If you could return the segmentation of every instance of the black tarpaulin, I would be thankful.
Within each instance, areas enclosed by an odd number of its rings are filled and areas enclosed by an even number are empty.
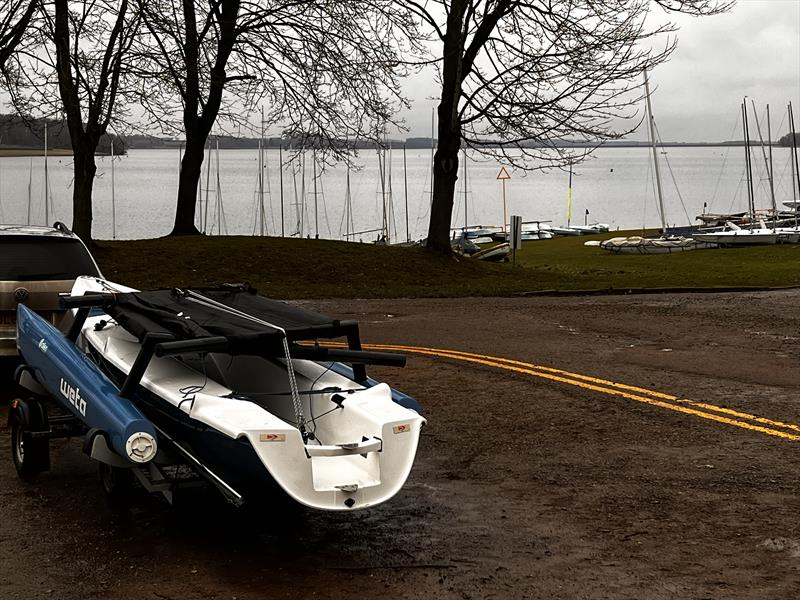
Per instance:
[[[348,327],[326,316],[256,295],[252,290],[231,287],[225,288],[190,290],[160,290],[118,294],[113,304],[108,307],[108,312],[118,323],[142,342],[148,333],[169,334],[177,341],[222,336],[229,340],[232,352],[273,351],[280,354],[282,334],[278,328],[285,329],[288,340],[297,340],[340,337],[348,334]],[[237,315],[233,311],[244,313],[254,318]],[[214,303],[225,305],[218,308]]]

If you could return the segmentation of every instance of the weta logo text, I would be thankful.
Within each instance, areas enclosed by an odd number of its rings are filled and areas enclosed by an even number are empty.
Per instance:
[[[62,378],[60,381],[60,392],[84,417],[86,414],[86,409],[87,405],[85,400],[80,395],[79,388],[74,388]]]

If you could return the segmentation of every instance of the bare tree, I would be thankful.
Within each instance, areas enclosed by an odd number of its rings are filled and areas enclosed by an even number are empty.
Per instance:
[[[450,252],[449,233],[458,168],[458,153],[463,143],[484,153],[498,155],[515,167],[530,168],[532,158],[541,166],[556,166],[576,158],[564,155],[559,144],[568,138],[596,144],[626,133],[618,130],[619,120],[634,117],[642,71],[667,60],[676,43],[670,36],[663,47],[655,50],[644,47],[644,43],[657,43],[656,37],[676,31],[674,23],[647,28],[645,18],[653,6],[694,15],[712,15],[728,9],[733,3],[725,0],[444,0],[422,2],[413,0],[406,2],[442,45],[438,71],[442,95],[438,107],[438,147],[434,160],[434,187],[427,247],[446,253]]]
[[[205,144],[215,123],[242,124],[259,101],[268,103],[270,123],[280,123],[291,136],[301,135],[318,145],[336,138],[352,137],[395,122],[396,107],[403,102],[397,90],[402,57],[420,50],[412,35],[416,21],[408,10],[389,0],[331,0],[324,2],[309,0],[205,0],[139,0],[147,35],[140,38],[136,46],[142,84],[141,102],[154,122],[167,132],[183,132],[187,139],[181,166],[176,215],[172,235],[196,234],[195,203]]]
[[[23,37],[30,22],[39,5],[39,0],[1,0],[0,5],[0,70],[5,70],[5,65],[23,40]]]
[[[132,11],[129,0],[95,0],[79,2],[54,0],[42,4],[29,33],[35,40],[24,54],[17,54],[14,79],[9,86],[14,104],[19,114],[49,116],[63,113],[67,122],[74,158],[73,205],[73,229],[87,244],[92,242],[92,194],[96,168],[95,155],[99,143],[112,121],[121,121],[125,113],[120,101],[127,52],[138,31],[138,13]]]

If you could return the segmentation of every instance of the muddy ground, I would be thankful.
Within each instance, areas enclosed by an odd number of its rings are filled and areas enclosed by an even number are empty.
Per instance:
[[[33,485],[18,482],[10,461],[8,430],[0,432],[0,598],[76,598],[197,599],[390,597],[395,598],[796,598],[800,592],[800,443],[564,383],[449,359],[410,356],[406,369],[377,371],[380,377],[421,400],[428,420],[414,470],[404,490],[389,503],[366,512],[333,515],[266,505],[238,513],[208,499],[177,510],[153,498],[139,498],[131,510],[111,510],[101,495],[93,465],[81,454],[79,441],[53,442],[53,469]],[[790,423],[800,423],[800,292],[773,293],[549,298],[308,302],[310,306],[335,315],[361,319],[365,341],[449,348],[511,358],[655,390]]]

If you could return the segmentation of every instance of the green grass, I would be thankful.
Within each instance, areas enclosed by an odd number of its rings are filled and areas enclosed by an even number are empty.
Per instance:
[[[402,248],[319,240],[241,237],[185,237],[130,241],[101,241],[93,251],[104,273],[111,280],[139,288],[212,285],[220,283],[248,281],[262,293],[276,298],[505,296],[547,290],[623,290],[639,288],[703,288],[800,286],[800,245],[709,250],[667,255],[614,255],[582,244],[589,239],[605,239],[625,232],[595,236],[567,237],[528,243],[517,253],[518,265],[485,263],[464,258],[443,257],[420,248]]]

